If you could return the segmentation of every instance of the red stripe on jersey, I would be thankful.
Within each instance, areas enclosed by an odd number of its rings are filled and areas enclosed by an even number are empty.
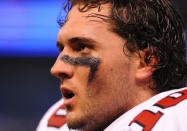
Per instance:
[[[187,89],[185,89],[185,90],[177,92],[174,93],[162,99],[155,104],[153,105],[156,106],[163,108],[163,109],[166,108],[173,106],[174,106],[184,100],[187,99]],[[178,93],[178,94],[182,94],[178,97],[173,97],[171,96]]]
[[[54,112],[56,113],[52,113],[54,114],[49,118],[48,122],[48,126],[53,127],[59,128],[65,124],[66,123],[66,119],[64,115],[57,115],[57,112],[62,109],[64,110],[64,105],[62,105]]]
[[[143,111],[139,114],[130,122],[129,127],[132,123],[136,123],[142,127],[143,127],[143,131],[150,131],[154,126],[163,114],[159,111],[156,113],[154,113],[150,111],[146,110]]]

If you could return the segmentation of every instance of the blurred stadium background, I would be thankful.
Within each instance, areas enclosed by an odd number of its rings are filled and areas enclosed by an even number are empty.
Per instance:
[[[56,47],[56,40],[59,27],[56,21],[58,16],[61,9],[61,1],[57,0],[1,0],[0,3],[0,131],[34,131],[36,128],[38,123],[42,116],[51,105],[58,100],[61,96],[59,89],[59,83],[57,79],[51,76],[49,72],[50,68],[53,64],[58,54]],[[174,2],[182,14],[185,22],[187,25],[187,8],[186,10],[187,1],[183,0],[175,0]]]

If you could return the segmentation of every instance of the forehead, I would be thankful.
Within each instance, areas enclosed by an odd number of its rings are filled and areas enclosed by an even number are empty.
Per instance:
[[[73,38],[84,38],[89,39],[95,41],[94,44],[95,45],[101,49],[106,49],[107,46],[110,45],[110,47],[115,46],[114,42],[115,43],[121,43],[120,48],[121,50],[121,47],[124,43],[126,40],[121,37],[116,33],[113,31],[112,30],[113,26],[116,26],[111,22],[113,21],[106,22],[105,20],[109,20],[111,20],[108,18],[106,18],[111,16],[111,4],[102,4],[99,12],[98,8],[92,8],[88,10],[85,11],[87,12],[80,12],[79,7],[79,5],[75,5],[70,11],[66,22],[62,27],[59,32],[58,37],[58,42],[63,44],[63,45],[71,43],[68,41],[71,40]],[[104,20],[103,20],[103,18],[106,19]],[[92,16],[94,17],[89,17]]]
[[[65,23],[62,27],[59,33],[63,32],[63,34],[71,33],[72,34],[79,35],[74,33],[79,33],[80,36],[82,32],[83,33],[93,32],[93,27],[95,31],[96,30],[99,29],[100,31],[103,29],[107,29],[111,28],[111,23],[106,22],[102,19],[109,19],[107,18],[111,13],[111,5],[109,4],[105,4],[101,5],[100,10],[96,7],[97,8],[92,8],[85,11],[86,12],[82,12],[78,9],[83,5],[78,5],[78,4],[74,6],[73,7],[69,12]],[[82,31],[85,30],[86,32]]]
[[[100,18],[103,18],[109,16],[110,16],[111,12],[111,4],[103,4],[98,7],[92,8],[90,8],[90,9],[86,7],[83,11],[78,10],[81,8],[84,8],[84,5],[82,4],[75,4],[77,5],[73,6],[73,8],[69,11],[67,19],[69,21],[70,19],[74,19],[72,20],[71,20],[72,22],[75,18],[75,20],[83,20],[88,22],[88,21],[92,22],[90,21],[98,21],[102,22],[104,21]],[[92,17],[92,16],[96,16],[97,17]]]

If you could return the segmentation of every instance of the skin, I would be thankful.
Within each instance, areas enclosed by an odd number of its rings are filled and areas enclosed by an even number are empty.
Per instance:
[[[142,64],[142,60],[135,54],[131,54],[130,57],[124,54],[123,47],[126,41],[110,30],[111,26],[110,24],[105,22],[98,18],[90,17],[86,17],[91,13],[96,13],[109,16],[111,4],[105,4],[101,6],[101,10],[99,13],[97,8],[90,9],[86,12],[80,12],[77,4],[72,8],[68,15],[68,19],[59,32],[57,45],[61,51],[54,65],[50,72],[61,80],[61,84],[60,86],[61,90],[65,88],[72,91],[74,94],[73,102],[69,105],[65,105],[67,113],[66,120],[69,128],[78,129],[85,131],[98,131],[104,129],[117,118],[131,108],[153,96],[153,94],[147,87],[147,77],[150,76],[151,72],[149,68],[145,67],[145,64]],[[75,64],[74,61],[78,58],[84,59],[91,58],[99,58],[98,68],[94,73],[93,79],[89,82],[89,77],[92,67],[79,64]],[[69,56],[68,61],[64,59],[64,55]]]

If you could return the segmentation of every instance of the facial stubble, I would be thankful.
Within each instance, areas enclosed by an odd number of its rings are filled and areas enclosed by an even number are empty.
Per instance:
[[[92,57],[71,57],[67,55],[63,55],[61,58],[61,60],[65,63],[67,63],[75,66],[79,66],[90,67],[90,71],[88,79],[88,83],[90,83],[94,79],[96,71],[98,70],[98,67],[101,61],[101,59],[100,58]],[[81,129],[81,128],[86,126],[88,123],[86,124],[85,122],[87,121],[87,117],[86,119],[79,121],[78,121],[75,123],[67,126],[70,126],[70,128],[75,129]],[[70,111],[71,110],[71,106],[67,106],[69,107],[65,107]],[[90,120],[93,118],[89,118]],[[89,124],[91,124],[90,122]]]
[[[69,123],[68,126],[73,129],[81,129],[85,131],[89,130],[90,131],[90,129],[94,131],[97,130],[102,130],[106,128],[110,123],[116,119],[116,118],[124,113],[123,110],[125,110],[121,107],[117,109],[116,108],[117,112],[113,113],[109,112],[103,108],[102,109],[101,107],[99,112],[97,112],[97,116],[102,116],[103,118],[101,119],[105,121],[105,123],[101,123],[101,121],[97,121],[97,119],[95,119],[95,115],[93,114],[88,115],[81,119],[78,119],[75,123],[75,120],[73,123]],[[61,57],[61,59],[63,62],[77,66],[81,66],[90,67],[90,72],[88,80],[90,84],[94,79],[95,73],[97,72],[98,68],[99,65],[101,61],[100,58],[90,57],[76,57],[74,58],[67,55],[65,55]],[[87,109],[83,108],[84,111],[89,112],[88,108],[89,109],[95,110],[92,108],[94,108],[92,104],[91,106],[90,103],[87,103],[86,107],[88,107]],[[104,85],[106,84],[98,83],[99,82],[95,83],[100,85],[98,86]],[[111,115],[104,115],[103,112],[105,112],[105,114],[109,114]],[[93,89],[92,91],[96,92],[94,91],[97,91]],[[119,104],[117,105],[122,105],[120,104]],[[90,114],[88,113],[87,113],[85,114]],[[123,79],[122,81],[124,81]],[[93,94],[95,94],[94,92]]]

